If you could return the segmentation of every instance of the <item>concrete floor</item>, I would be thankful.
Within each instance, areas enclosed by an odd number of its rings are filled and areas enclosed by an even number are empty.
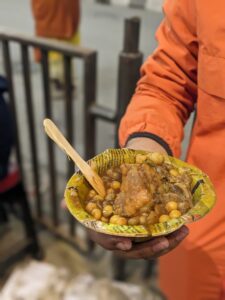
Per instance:
[[[93,4],[88,0],[82,0],[82,20],[80,30],[81,30],[82,44],[84,46],[98,51],[98,92],[97,101],[107,107],[114,109],[116,105],[116,88],[118,65],[118,55],[122,48],[123,42],[123,22],[126,17],[137,16],[141,17],[142,22],[141,33],[140,48],[146,58],[156,47],[154,36],[156,29],[162,18],[162,14],[155,12]],[[46,139],[42,127],[42,122],[44,114],[42,89],[40,73],[40,67],[32,62],[32,81],[35,112],[36,130],[38,141],[38,156],[41,167],[40,172],[42,185],[41,189],[46,205],[45,209],[46,213],[49,211],[49,191],[50,187],[48,175],[46,171],[48,160],[46,153]],[[28,192],[33,193],[33,183],[30,171],[30,165],[29,140],[25,107],[22,73],[20,58],[20,52],[17,45],[13,44],[11,48],[13,60],[13,67],[17,106],[19,113],[19,122],[21,134],[21,141],[24,165],[27,172]],[[30,1],[26,0],[0,0],[0,27],[7,27],[14,31],[20,32],[32,35],[34,26],[30,9]],[[81,154],[83,151],[83,147],[82,120],[80,112],[82,108],[82,63],[75,61],[77,93],[74,105],[75,127],[75,135],[76,147]],[[113,147],[114,133],[114,129],[112,125],[99,122],[98,127],[98,146],[97,151],[100,152],[109,147]],[[58,178],[58,201],[61,201],[66,180],[65,172],[66,158],[59,150],[56,150]],[[45,236],[42,240],[48,252],[56,253],[56,257],[53,261],[60,261],[66,264],[65,260],[60,260],[57,254],[61,248],[68,249],[69,246],[63,244],[58,241]],[[54,119],[63,130],[65,117],[63,101],[54,100],[53,106]],[[186,137],[183,144],[183,157],[185,156],[191,125],[191,120],[186,127]],[[3,67],[2,56],[0,56],[0,71]],[[76,260],[77,253],[73,253],[71,260]],[[61,217],[64,218],[65,212],[61,211]],[[47,255],[49,262],[51,257]],[[139,282],[136,276],[135,282]],[[67,250],[71,253],[75,251]],[[81,264],[83,269],[83,259]]]
[[[53,265],[58,268],[62,268],[67,270],[69,274],[69,281],[79,275],[86,274],[92,274],[97,279],[113,279],[112,264],[112,259],[111,252],[105,250],[99,247],[96,247],[93,253],[93,258],[88,258],[79,254],[73,247],[54,237],[49,233],[43,230],[39,235],[39,239],[42,247],[44,250],[44,262]],[[131,261],[127,264],[126,271],[127,278],[125,282],[137,285],[145,289],[149,296],[147,300],[164,300],[158,286],[156,273],[147,278],[143,277],[144,273],[146,270],[147,261]],[[1,239],[0,255],[4,254],[7,249],[11,249],[18,242],[23,238],[24,234],[23,229],[20,222],[11,217],[11,222],[5,229],[0,231]],[[0,291],[14,270],[17,270],[22,267],[26,267],[33,259],[28,256],[8,269],[2,278],[0,275]],[[49,300],[55,300],[55,298],[50,297]]]

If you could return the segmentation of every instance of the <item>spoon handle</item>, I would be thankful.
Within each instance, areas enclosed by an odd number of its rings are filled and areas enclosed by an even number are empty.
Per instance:
[[[104,197],[105,195],[105,189],[102,180],[96,172],[86,163],[71,145],[66,139],[61,132],[53,122],[49,119],[45,119],[43,123],[44,125],[45,130],[47,134],[64,152],[71,158],[81,171],[87,180],[98,193],[99,194]]]

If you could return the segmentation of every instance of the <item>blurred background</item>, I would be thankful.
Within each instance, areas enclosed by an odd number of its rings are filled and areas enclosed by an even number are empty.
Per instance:
[[[66,182],[73,173],[74,167],[64,154],[47,139],[43,130],[42,122],[45,117],[51,117],[82,156],[87,159],[108,148],[117,146],[117,126],[132,94],[139,76],[139,69],[142,62],[156,48],[155,32],[163,17],[161,10],[162,0],[98,0],[83,0],[71,11],[60,12],[56,23],[54,17],[57,8],[52,0],[46,7],[43,1],[13,0],[0,0],[0,7],[0,128],[0,142],[2,151],[1,156],[0,201],[0,299],[88,299],[88,286],[93,299],[165,299],[157,285],[157,261],[122,261],[92,243],[81,226],[75,222],[66,210],[61,207]],[[186,127],[182,158],[184,158],[192,124],[192,118]],[[65,16],[69,13],[71,20],[71,27]]]

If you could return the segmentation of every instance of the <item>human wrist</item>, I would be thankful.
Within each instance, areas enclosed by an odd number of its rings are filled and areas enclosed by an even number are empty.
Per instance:
[[[137,137],[138,138],[134,138],[130,140],[129,140],[126,146],[127,148],[137,150],[143,150],[151,152],[156,152],[166,154],[168,154],[164,147],[155,141],[149,138]]]

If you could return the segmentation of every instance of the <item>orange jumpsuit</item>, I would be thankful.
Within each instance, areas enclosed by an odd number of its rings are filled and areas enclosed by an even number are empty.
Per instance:
[[[164,6],[165,18],[157,33],[158,47],[143,65],[141,72],[142,76],[137,86],[136,92],[121,123],[120,132],[120,142],[123,147],[129,138],[140,136],[148,136],[154,139],[172,151],[173,155],[179,157],[184,125],[193,109],[197,108],[197,116],[191,139],[187,158],[188,162],[197,166],[209,175],[216,188],[218,199],[216,206],[209,215],[199,222],[190,225],[190,235],[178,248],[160,259],[160,283],[162,288],[169,300],[217,300],[222,299],[223,288],[225,280],[225,0],[166,0]]]
[[[35,22],[35,31],[37,36],[57,39],[70,41],[74,36],[77,31],[79,26],[80,12],[80,7],[79,0],[32,0],[32,9]],[[35,55],[36,60],[39,61],[41,57],[40,51],[36,50]]]
[[[79,10],[79,0],[32,0],[32,7],[33,13],[35,20],[35,28],[37,36],[53,38],[62,39],[70,39],[78,29],[80,11]]]

